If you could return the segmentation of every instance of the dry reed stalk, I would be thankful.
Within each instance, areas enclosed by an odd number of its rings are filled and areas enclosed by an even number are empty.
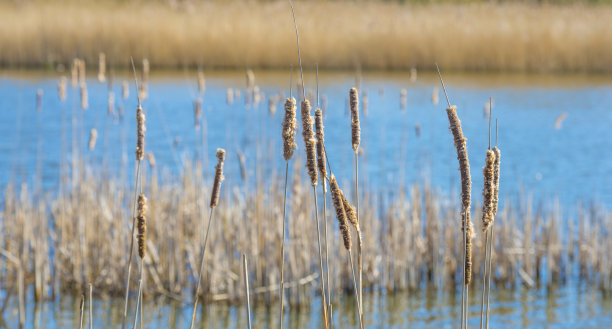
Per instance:
[[[493,223],[497,214],[499,197],[499,183],[500,165],[500,161],[501,153],[497,145],[492,149],[495,154],[495,160],[493,174],[493,190],[492,213],[493,211],[492,223]],[[490,297],[491,273],[492,262],[493,240],[494,234],[493,227],[491,227],[491,236],[488,248],[489,257],[488,264],[488,273],[486,299],[486,323],[485,328],[488,329],[489,327]],[[496,122],[496,145],[497,143],[497,120]]]
[[[109,91],[108,96],[108,105],[107,114],[111,116],[114,115],[115,111],[114,112],[115,104],[115,97],[113,92],[111,91]]]
[[[149,79],[150,69],[150,63],[148,59],[147,58],[143,58],[142,63],[142,83],[143,85],[147,83]]]
[[[152,152],[148,152],[150,153],[147,153],[147,160],[151,168],[155,168],[156,166],[156,160],[154,154]]]
[[[190,328],[193,329],[195,321],[195,317],[200,291],[202,273],[204,267],[205,253],[211,225],[213,217],[213,211],[219,202],[221,184],[224,179],[223,172],[223,167],[226,153],[224,149],[219,148],[216,152],[216,156],[218,161],[215,167],[215,175],[211,194],[209,218],[204,240],[204,244],[202,249],[198,276],[198,280],[195,293]]]
[[[246,256],[245,254],[242,255],[243,263],[243,267],[244,285],[246,304],[247,317],[248,329],[252,329],[251,320],[251,309],[250,305],[249,288],[248,267]]]
[[[363,297],[362,268],[362,249],[361,232],[359,228],[359,207],[358,172],[358,154],[360,142],[360,131],[359,108],[358,88],[352,87],[349,92],[351,119],[351,133],[352,147],[355,154],[355,159],[354,163],[355,167],[355,191],[356,213],[353,225],[355,226],[358,234],[358,257],[359,289],[359,303],[360,307],[359,312],[363,324],[363,311],[361,308],[363,304],[362,295]],[[350,213],[347,209],[347,215]]]
[[[197,81],[198,85],[198,89],[199,93],[204,93],[206,86],[205,76],[203,72],[202,71],[198,71],[198,77]]]
[[[437,87],[434,87],[432,92],[431,99],[433,105],[437,105],[439,101],[439,92]]]
[[[84,294],[81,294],[81,297],[79,305],[80,313],[79,328],[81,329],[83,328],[84,312],[85,297]]]
[[[90,325],[89,328],[92,329],[93,329],[93,302],[92,297],[93,299],[93,286],[90,282],[89,287],[89,321]]]
[[[94,127],[90,132],[89,142],[88,143],[89,150],[93,150],[95,147],[97,139],[98,133],[96,129]]]
[[[78,63],[77,69],[78,67],[78,81],[80,85],[82,85],[86,83],[86,68],[85,61],[80,59],[79,59],[77,63]]]
[[[78,84],[79,63],[77,58],[74,58],[73,61],[71,69],[71,84],[73,88],[76,88]]]
[[[58,84],[58,95],[61,102],[63,102],[66,100],[67,78],[64,76],[62,76],[59,81]]]
[[[251,69],[247,69],[246,74],[246,84],[247,90],[252,90],[254,86],[255,82],[255,77],[253,72]]]
[[[105,53],[101,53],[99,54],[98,71],[98,80],[99,82],[103,82],[106,81],[106,57]]]
[[[81,107],[83,110],[87,110],[89,105],[88,104],[88,95],[87,88],[85,84],[86,83],[81,83],[80,86]]]
[[[400,92],[400,108],[401,110],[405,110],[407,106],[407,90],[405,89],[401,89]]]
[[[138,90],[138,98],[141,100],[146,100],[148,97],[148,83],[146,82],[144,82],[140,84]]]
[[[122,86],[122,96],[123,100],[126,100],[129,96],[129,84],[127,80],[124,80]]]
[[[202,100],[203,99],[199,98],[195,101],[194,102],[194,113],[195,129],[198,130],[199,130],[200,126],[200,121],[202,114]]]

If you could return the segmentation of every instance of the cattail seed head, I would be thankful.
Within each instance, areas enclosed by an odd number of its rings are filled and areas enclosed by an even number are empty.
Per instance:
[[[341,190],[341,197],[345,211],[348,222],[359,231],[359,223],[357,218],[355,209],[347,200]]]
[[[332,199],[336,213],[336,216],[339,223],[339,228],[343,239],[344,245],[347,250],[351,250],[351,238],[350,231],[348,225],[347,219],[347,215],[344,207],[342,191],[340,189],[334,176],[331,174],[330,183],[330,188]]]
[[[457,152],[457,156],[459,163],[461,176],[462,196],[462,203],[463,209],[469,209],[471,201],[471,182],[470,169],[467,148],[466,139],[463,134],[460,121],[456,112],[456,106],[452,106],[446,109],[450,125],[450,129],[454,138],[454,142]]]
[[[318,107],[315,111],[315,124],[317,144],[316,146],[317,160],[317,164],[318,170],[322,178],[322,184],[324,193],[327,191],[325,179],[324,179],[327,175],[327,171],[325,159],[324,140],[324,131],[322,110]]]
[[[221,184],[224,179],[223,172],[223,168],[225,157],[225,150],[220,148],[216,150],[216,155],[218,162],[215,168],[215,174],[210,204],[210,208],[214,208],[218,203],[219,201]]]
[[[88,142],[89,150],[93,150],[94,149],[96,144],[97,138],[98,133],[96,129],[94,128],[95,129],[91,129],[90,133],[89,144]]]
[[[360,129],[359,112],[358,107],[359,109],[359,101],[357,88],[354,87],[350,89],[350,100],[351,122],[351,133],[352,147],[355,152],[358,150],[360,142]]]
[[[284,144],[283,148],[284,158],[287,162],[290,160],[297,145],[295,142],[296,124],[296,102],[295,98],[287,98],[284,105],[285,113],[284,120],[282,124],[282,136]]]
[[[146,128],[145,123],[145,116],[143,112],[142,106],[138,105],[137,110],[136,118],[137,122],[137,136],[136,159],[137,161],[143,160],[144,156],[145,138],[144,140]]]
[[[147,205],[146,204],[147,200],[143,193],[138,196],[137,207],[137,226],[138,232],[137,236],[138,242],[138,253],[140,258],[143,259],[146,251],[146,209]]]
[[[494,184],[494,174],[495,154],[493,150],[488,149],[486,153],[486,158],[485,165],[483,169],[484,183],[482,195],[483,193],[482,221],[483,223],[483,231],[485,231],[489,228],[493,221],[493,206]]]
[[[469,224],[468,229],[466,240],[465,251],[465,286],[469,285],[471,281],[472,271],[472,240],[474,236],[474,231],[472,223],[469,219],[469,210],[466,214],[466,217]]]
[[[301,112],[303,127],[303,135],[306,151],[306,165],[311,181],[311,186],[316,186],[317,182],[316,145],[317,143],[313,129],[313,120],[310,114],[311,106],[310,108],[310,103],[307,99],[301,102]]]
[[[493,175],[493,194],[492,203],[493,221],[497,213],[498,208],[499,194],[500,162],[500,158],[501,154],[499,148],[496,146],[492,149],[495,154],[495,159]]]

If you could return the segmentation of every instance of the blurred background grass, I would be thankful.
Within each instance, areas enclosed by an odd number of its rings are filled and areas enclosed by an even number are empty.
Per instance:
[[[431,69],[435,61],[449,70],[478,71],[564,72],[612,72],[612,6],[603,5],[598,1],[506,1],[494,3],[468,0],[398,1],[296,1],[295,5],[305,63],[317,63],[325,69]],[[295,62],[295,34],[287,1],[87,1],[66,0],[62,1],[0,1],[0,63],[2,67],[54,68],[68,65],[74,57],[83,57],[90,66],[96,65],[99,53],[104,52],[111,67],[126,67],[129,57],[148,58],[153,67],[175,68],[194,67],[207,68],[284,68]]]

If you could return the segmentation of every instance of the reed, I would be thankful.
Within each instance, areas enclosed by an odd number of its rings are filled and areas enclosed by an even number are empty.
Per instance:
[[[248,266],[246,256],[245,254],[242,255],[243,263],[243,268],[244,286],[246,305],[247,321],[248,325],[247,327],[248,329],[252,329],[251,320],[251,309],[250,304],[249,287],[249,283]]]
[[[202,273],[204,268],[205,254],[213,216],[213,211],[219,202],[221,185],[224,178],[223,173],[223,169],[226,151],[220,148],[216,150],[217,164],[215,167],[215,173],[210,202],[209,204],[210,208],[209,218],[201,254],[197,285],[195,291],[190,328],[193,329],[195,322],[195,316],[200,294],[200,290]]]
[[[362,264],[362,238],[361,231],[359,227],[359,211],[358,166],[358,157],[361,133],[359,115],[359,96],[357,88],[353,86],[350,90],[349,94],[351,118],[351,135],[352,147],[354,152],[355,184],[355,192],[356,214],[354,218],[351,222],[357,231],[358,265],[359,281],[359,304],[360,306],[359,311],[362,323],[364,322],[362,305],[363,305],[362,295],[363,296],[362,271],[363,273]],[[349,215],[349,221],[351,218]]]

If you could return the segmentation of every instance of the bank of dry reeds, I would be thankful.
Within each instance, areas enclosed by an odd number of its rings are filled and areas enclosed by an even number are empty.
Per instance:
[[[408,69],[413,67],[433,69],[432,58],[447,70],[562,71],[612,72],[612,36],[609,32],[609,23],[612,19],[612,7],[577,4],[562,6],[510,3],[504,4],[451,4],[403,5],[396,2],[295,2],[296,11],[308,13],[301,18],[303,63],[319,63],[321,68]],[[88,3],[84,6],[75,1],[43,1],[19,5],[9,2],[0,3],[0,30],[7,32],[0,35],[0,66],[45,66],[55,63],[69,64],[75,55],[82,57],[92,68],[97,65],[100,52],[104,52],[107,66],[128,65],[125,54],[130,54],[137,58],[147,57],[153,67],[226,67],[241,68],[247,67],[286,68],[295,60],[294,37],[285,2],[244,2],[238,1],[186,2],[186,7],[173,8],[165,2]]]

